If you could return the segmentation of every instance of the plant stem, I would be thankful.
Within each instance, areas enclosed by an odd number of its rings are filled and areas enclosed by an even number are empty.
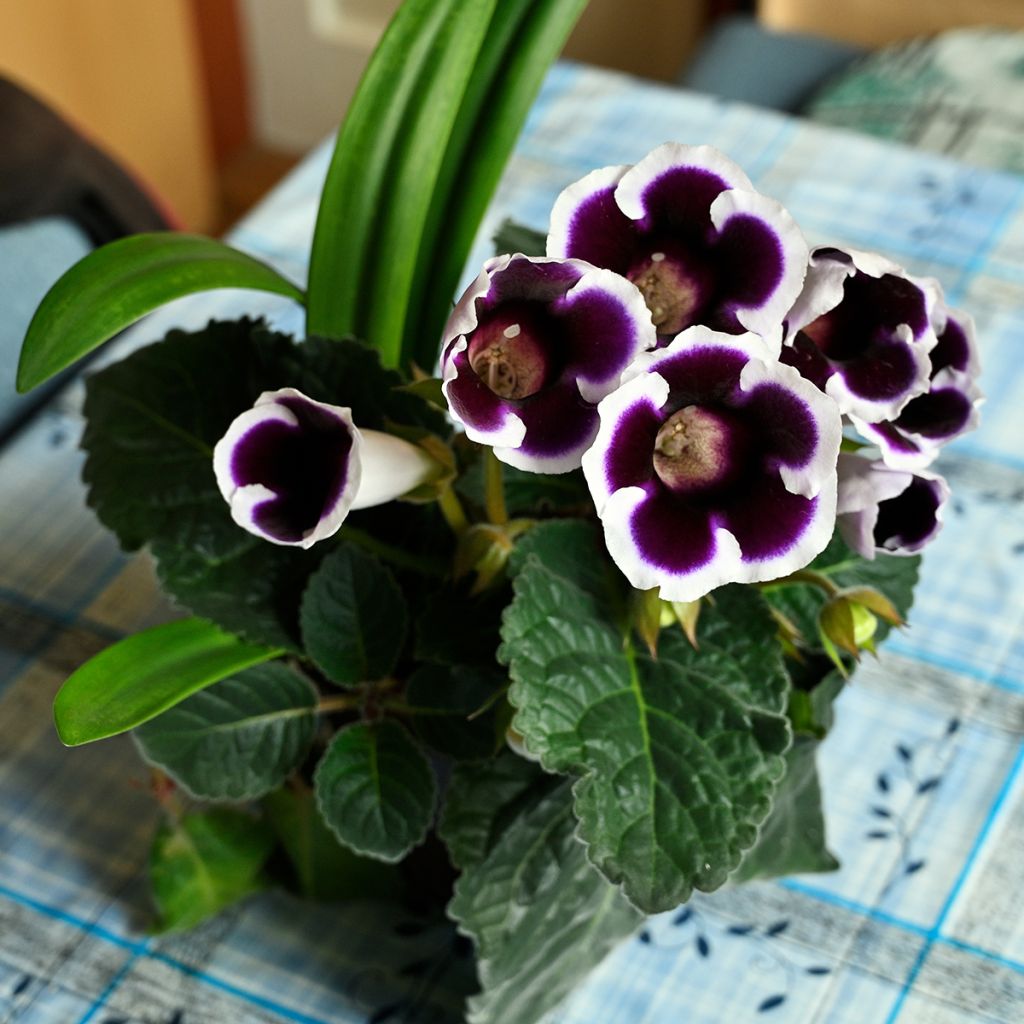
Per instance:
[[[831,597],[836,595],[840,589],[835,583],[822,573],[808,569],[802,569],[794,572],[785,577],[771,582],[768,586],[772,587],[796,584],[809,584],[817,587]]]
[[[356,695],[346,694],[332,694],[321,697],[316,708],[317,712],[321,714],[350,710],[358,708],[362,698]]]
[[[338,532],[338,536],[394,565],[416,571],[426,575],[440,578],[447,574],[443,562],[420,556],[382,541],[363,530],[349,526],[343,526]]]
[[[464,533],[468,526],[468,520],[453,487],[449,486],[443,490],[438,499],[440,509],[449,526],[457,537]]]
[[[508,515],[502,473],[502,465],[495,455],[493,449],[488,446],[485,456],[485,506],[489,522],[501,526],[508,523]]]

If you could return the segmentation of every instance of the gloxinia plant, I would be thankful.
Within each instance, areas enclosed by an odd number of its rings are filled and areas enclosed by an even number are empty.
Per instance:
[[[97,251],[57,284],[39,309],[23,350],[22,385],[40,381],[167,298],[226,283],[279,292],[304,303],[309,337],[300,343],[243,318],[145,346],[89,378],[85,407],[88,501],[126,549],[149,548],[162,586],[188,616],[122,640],[74,672],[56,698],[56,728],[69,746],[132,730],[167,815],[153,842],[152,877],[159,928],[186,928],[272,881],[311,899],[398,899],[427,921],[445,910],[476,951],[479,984],[467,1011],[474,1023],[533,1024],[644,918],[727,883],[830,868],[813,753],[831,725],[830,703],[859,659],[909,612],[921,549],[937,534],[949,489],[931,464],[945,443],[976,424],[978,358],[969,317],[947,307],[937,282],[917,279],[883,257],[832,246],[810,252],[793,218],[718,151],[672,143],[568,185],[553,207],[549,232],[492,259],[453,307],[456,277],[511,140],[490,111],[525,117],[530,91],[501,77],[512,64],[536,86],[583,0],[407,0],[373,61],[338,142],[321,203],[307,292],[223,244],[187,236],[142,236]],[[390,1009],[410,1010],[425,990],[396,975]],[[447,979],[448,944],[427,974]]]

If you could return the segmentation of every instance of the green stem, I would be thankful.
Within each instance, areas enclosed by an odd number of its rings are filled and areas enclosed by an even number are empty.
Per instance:
[[[485,454],[485,507],[488,519],[494,525],[502,526],[508,524],[508,515],[504,488],[501,462],[496,457],[492,448],[488,447]]]
[[[338,531],[338,536],[396,566],[416,571],[428,576],[440,578],[446,575],[446,567],[442,561],[420,556],[382,541],[365,531],[352,526],[344,526]]]
[[[468,521],[460,501],[453,488],[449,486],[444,489],[438,498],[439,507],[445,519],[457,537],[462,535],[468,527]]]
[[[353,710],[359,707],[362,697],[358,695],[342,694],[333,694],[320,697],[316,708],[317,714],[326,714],[341,711]]]
[[[840,588],[826,576],[819,572],[808,569],[802,569],[794,572],[789,575],[771,583],[771,587],[798,584],[808,584],[819,588],[831,597],[836,595]]]

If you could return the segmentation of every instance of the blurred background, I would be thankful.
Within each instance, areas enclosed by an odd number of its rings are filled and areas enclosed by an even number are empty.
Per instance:
[[[0,73],[33,93],[144,183],[173,221],[194,230],[220,233],[309,149],[337,125],[374,43],[399,0],[54,0],[35,0],[31,3],[5,3],[0,14]],[[805,113],[890,135],[898,132],[891,106],[865,110],[864,73],[853,84],[861,125],[850,113],[850,83],[806,109],[817,89],[870,54],[895,45],[898,60],[873,67],[870,84],[890,102],[908,103],[906,43],[958,26],[982,25],[1024,29],[1024,4],[1019,0],[782,0],[593,0],[565,51],[569,57],[647,77]],[[1024,58],[1019,35],[1005,34],[1017,44],[1006,53],[1018,90],[1024,88]]]

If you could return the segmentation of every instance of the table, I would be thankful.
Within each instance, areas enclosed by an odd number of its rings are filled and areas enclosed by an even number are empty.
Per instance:
[[[714,1024],[760,1020],[862,1024],[1024,1020],[1024,461],[1024,182],[880,142],[578,66],[560,64],[549,76],[482,230],[467,278],[488,253],[490,233],[506,214],[541,228],[559,190],[596,165],[633,162],[661,141],[711,142],[742,164],[760,190],[783,201],[815,243],[830,241],[883,251],[918,274],[934,275],[978,319],[989,399],[982,429],[948,448],[940,466],[955,488],[945,531],[927,554],[910,628],[889,640],[879,662],[866,662],[842,697],[839,724],[820,752],[829,839],[843,866],[837,873],[752,885],[695,899],[685,912],[660,916],[602,965],[551,1024]],[[458,1003],[428,964],[448,942],[443,932],[405,927],[400,918],[369,906],[312,907],[279,893],[262,894],[189,935],[147,938],[144,862],[156,814],[141,765],[126,737],[72,751],[61,749],[50,723],[50,702],[65,673],[105,643],[167,616],[144,557],[126,561],[82,505],[76,383],[0,453],[0,1021],[10,1024],[222,1024],[229,1021],[320,1023],[459,1020]],[[312,154],[232,235],[232,240],[301,280],[329,149]],[[199,326],[209,317],[259,310],[281,329],[300,330],[298,312],[274,297],[219,293],[189,300],[157,315],[117,345],[118,351],[158,337],[171,325]],[[417,1013],[389,1014],[387,1006],[411,992],[422,997]]]

